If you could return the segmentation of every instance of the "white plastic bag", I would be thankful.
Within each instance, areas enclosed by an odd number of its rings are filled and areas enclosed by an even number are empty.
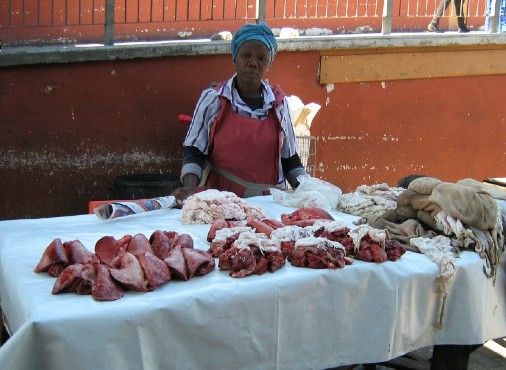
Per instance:
[[[332,209],[330,208],[328,200],[324,195],[317,191],[302,192],[292,191],[285,191],[271,187],[270,191],[273,196],[273,199],[276,203],[295,208],[308,207],[315,207],[322,208],[328,210]]]
[[[315,103],[304,104],[299,97],[291,95],[287,97],[288,105],[289,107],[290,117],[294,126],[294,131],[297,136],[310,136],[310,129],[312,121],[319,110],[321,106]]]
[[[328,182],[309,176],[298,176],[299,185],[294,191],[283,191],[275,188],[271,188],[270,191],[273,196],[273,200],[277,203],[287,206],[296,208],[307,207],[317,207],[329,210],[336,209],[339,199],[342,194],[342,192],[340,188]]]

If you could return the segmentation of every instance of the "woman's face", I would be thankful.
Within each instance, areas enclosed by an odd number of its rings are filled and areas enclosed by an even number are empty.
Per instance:
[[[270,61],[270,53],[268,48],[261,42],[255,40],[251,40],[244,43],[239,47],[234,64],[237,74],[237,78],[240,84],[249,85],[258,85],[259,87],[261,81],[267,72],[271,64]]]

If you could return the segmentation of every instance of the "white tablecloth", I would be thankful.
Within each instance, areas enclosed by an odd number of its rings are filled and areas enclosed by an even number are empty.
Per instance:
[[[46,274],[35,274],[33,270],[49,243],[57,237],[65,241],[78,239],[93,252],[96,240],[106,235],[117,237],[142,233],[148,237],[156,230],[187,232],[195,239],[195,247],[207,250],[206,236],[210,225],[182,225],[179,220],[180,210],[155,211],[104,222],[92,215],[0,222],[0,299],[12,336],[0,350],[0,369],[109,369],[321,369],[340,365],[386,361],[421,347],[439,344],[477,344],[506,335],[506,280],[504,259],[501,263],[495,286],[483,273],[483,261],[475,252],[463,252],[457,262],[457,275],[447,300],[443,330],[434,327],[441,300],[435,283],[439,270],[425,255],[408,252],[397,261],[379,264],[357,261],[339,270],[317,270],[293,267],[289,264],[276,272],[236,279],[217,268],[206,276],[194,278],[186,282],[172,280],[152,292],[144,293],[127,292],[123,298],[113,302],[98,302],[89,297],[72,293],[56,295],[50,294],[55,280]],[[280,213],[292,213],[294,209],[278,205],[268,196],[247,199],[251,203],[262,205],[270,217],[279,219]],[[334,216],[351,222],[355,217],[333,212]]]

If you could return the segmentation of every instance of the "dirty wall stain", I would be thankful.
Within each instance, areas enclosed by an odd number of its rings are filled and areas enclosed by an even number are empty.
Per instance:
[[[80,170],[92,168],[96,168],[101,166],[108,167],[123,165],[142,167],[150,165],[167,165],[173,162],[180,161],[180,157],[175,158],[166,156],[149,151],[147,152],[134,151],[126,153],[96,153],[89,151],[79,154],[71,155],[63,153],[52,152],[44,150],[19,152],[12,150],[0,150],[0,169],[5,170],[21,169],[25,167],[30,167],[43,168],[51,170],[70,168],[75,168]]]

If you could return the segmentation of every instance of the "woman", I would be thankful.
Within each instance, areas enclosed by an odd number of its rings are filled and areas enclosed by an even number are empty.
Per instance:
[[[173,192],[179,205],[189,196],[198,190],[215,189],[234,192],[241,197],[246,197],[267,194],[270,187],[284,188],[287,180],[294,189],[298,184],[297,177],[301,175],[307,175],[298,155],[295,135],[289,113],[288,104],[284,94],[279,87],[270,87],[263,79],[272,63],[277,49],[276,40],[270,28],[265,24],[246,24],[234,34],[231,44],[232,58],[236,73],[229,79],[216,86],[203,91],[197,104],[184,144],[183,164],[181,174],[183,186]]]

